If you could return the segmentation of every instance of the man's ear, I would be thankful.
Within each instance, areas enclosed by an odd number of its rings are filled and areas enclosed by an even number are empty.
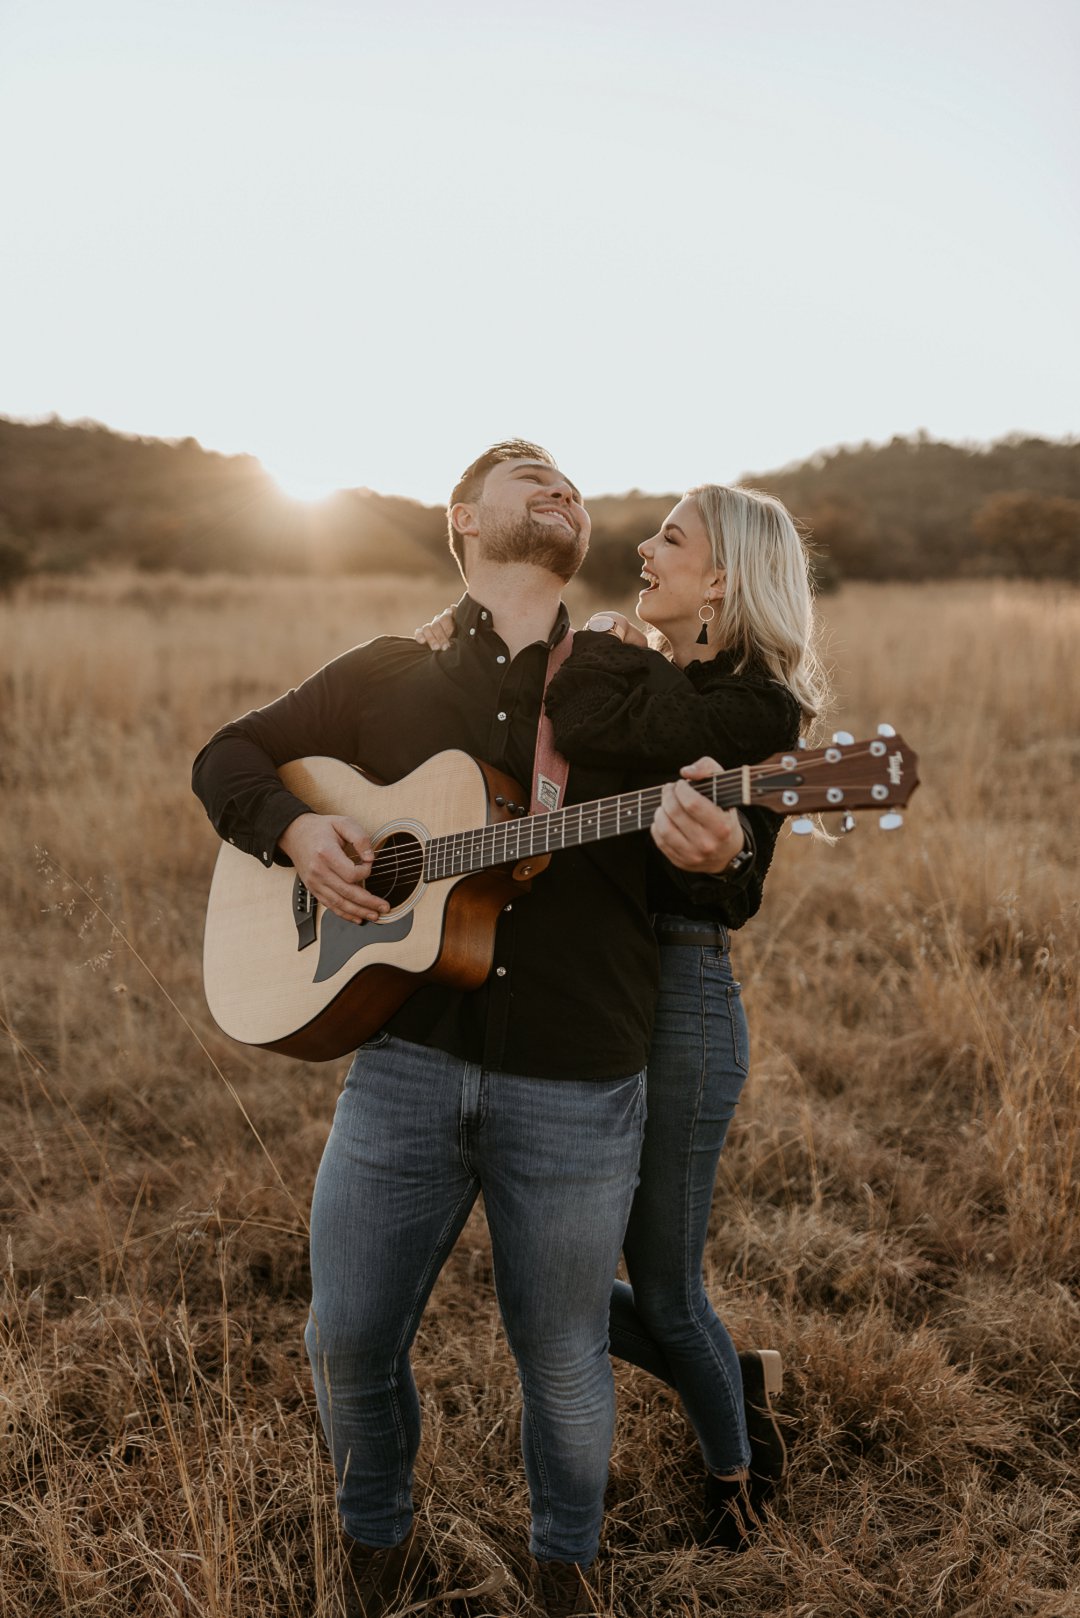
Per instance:
[[[457,502],[450,510],[449,516],[452,525],[462,535],[476,537],[479,531],[476,506],[462,502]]]

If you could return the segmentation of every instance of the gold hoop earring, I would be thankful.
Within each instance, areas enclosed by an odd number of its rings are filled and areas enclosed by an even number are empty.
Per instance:
[[[716,616],[716,611],[707,597],[698,611],[698,617],[702,627],[695,644],[708,645],[708,625],[712,623]],[[705,616],[707,610],[708,616]]]

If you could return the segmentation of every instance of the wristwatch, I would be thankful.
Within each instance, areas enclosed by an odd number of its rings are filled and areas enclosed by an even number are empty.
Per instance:
[[[624,637],[617,630],[615,616],[605,613],[598,613],[591,616],[586,625],[586,629],[592,632],[602,633],[606,632],[615,634],[621,642]]]
[[[734,877],[740,875],[752,865],[756,856],[756,850],[752,830],[746,818],[740,812],[738,817],[743,828],[744,836],[744,845],[723,870],[717,874],[722,877]]]

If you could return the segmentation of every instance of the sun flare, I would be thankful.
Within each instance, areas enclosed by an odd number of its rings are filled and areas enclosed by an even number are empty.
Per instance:
[[[341,479],[333,480],[313,469],[297,468],[266,468],[268,474],[282,493],[291,500],[306,504],[316,504],[329,498],[347,485]]]

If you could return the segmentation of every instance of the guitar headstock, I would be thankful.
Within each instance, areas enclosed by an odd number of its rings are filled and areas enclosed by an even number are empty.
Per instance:
[[[884,812],[884,823],[904,807],[919,782],[917,756],[890,727],[882,727],[882,732],[870,740],[854,741],[847,737],[837,738],[828,746],[815,749],[797,749],[771,757],[750,771],[750,795],[743,800],[785,816],[873,808]]]

